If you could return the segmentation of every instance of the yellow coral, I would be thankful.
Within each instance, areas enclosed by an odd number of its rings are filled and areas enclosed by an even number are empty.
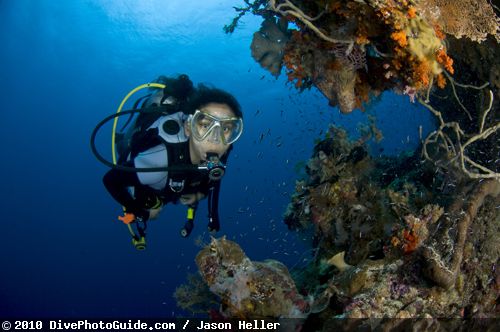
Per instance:
[[[409,50],[415,57],[421,61],[428,61],[432,74],[437,75],[441,73],[442,69],[436,59],[436,52],[443,47],[441,40],[437,36],[433,28],[426,22],[419,18],[411,19],[408,26],[405,31],[408,36],[412,36],[408,40]]]

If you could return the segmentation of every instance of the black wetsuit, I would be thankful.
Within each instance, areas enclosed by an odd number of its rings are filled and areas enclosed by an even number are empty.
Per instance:
[[[164,205],[170,202],[176,203],[183,194],[195,194],[200,191],[206,198],[208,194],[210,187],[214,185],[208,178],[208,174],[197,171],[189,171],[179,172],[169,171],[167,176],[166,185],[161,189],[155,189],[148,185],[142,184],[136,172],[130,172],[113,169],[104,174],[103,182],[108,191],[115,200],[125,207],[126,213],[132,213],[146,221],[149,215],[148,209],[152,208],[157,198],[161,200]],[[189,165],[191,164],[188,142],[175,143],[175,150],[171,145],[167,146],[169,158],[175,164],[179,163]],[[175,192],[169,184],[170,179],[183,183],[182,189],[176,188]],[[124,165],[134,167],[134,161],[128,161]],[[134,187],[134,192],[133,196],[129,191],[129,187]]]

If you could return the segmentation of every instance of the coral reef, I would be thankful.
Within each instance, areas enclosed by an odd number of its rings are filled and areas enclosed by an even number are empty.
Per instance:
[[[499,328],[497,301],[500,297],[500,273],[496,266],[500,260],[500,250],[496,240],[500,235],[500,183],[498,179],[473,178],[453,167],[436,167],[435,163],[422,160],[419,151],[394,157],[373,157],[368,153],[367,140],[380,136],[374,126],[366,127],[359,139],[351,140],[343,129],[331,125],[324,138],[316,143],[312,156],[306,166],[305,178],[296,181],[295,191],[284,216],[284,221],[290,229],[311,236],[312,256],[308,265],[290,273],[284,265],[275,261],[253,262],[236,243],[225,239],[215,239],[198,254],[196,261],[202,278],[220,304],[215,316],[227,318],[273,318],[290,317],[299,318],[303,330],[330,331],[334,329],[378,329],[388,331],[406,329],[410,323],[415,330],[477,330],[476,322],[492,331]],[[198,308],[206,286],[191,282],[191,286],[179,289],[182,294],[193,293],[193,301],[186,296],[180,298]],[[349,325],[338,327],[339,319],[357,318],[341,322]],[[407,320],[390,318],[412,318]]]
[[[212,293],[210,291],[201,277],[197,274],[188,274],[187,283],[177,287],[174,293],[174,297],[178,306],[183,310],[187,310],[194,314],[205,313],[209,312],[211,307],[218,304],[218,298]]]
[[[260,31],[255,34],[252,46],[252,56],[274,75],[278,76],[284,64],[288,78],[301,91],[315,86],[328,99],[330,106],[338,106],[342,113],[348,113],[357,108],[362,109],[372,98],[387,90],[408,95],[411,101],[419,100],[436,108],[437,104],[445,105],[441,109],[452,110],[455,106],[452,99],[429,100],[431,95],[444,96],[438,91],[447,88],[446,96],[453,95],[455,100],[473,123],[482,118],[480,114],[470,114],[457,95],[456,87],[464,86],[456,82],[474,81],[485,88],[484,82],[489,82],[493,94],[500,98],[498,60],[500,33],[499,7],[487,0],[359,0],[355,1],[339,0],[257,0],[253,1],[245,0],[246,7],[234,7],[239,13],[230,25],[225,27],[226,32],[232,32],[240,19],[247,11],[265,18]],[[493,142],[499,136],[495,133],[485,144]],[[461,117],[450,113],[452,121]],[[291,28],[287,30],[285,21],[291,22]],[[491,117],[498,120],[498,111]],[[492,172],[498,174],[495,169],[487,167]],[[497,103],[493,103],[493,109],[497,109]],[[461,68],[457,74],[455,68]]]
[[[445,263],[439,252],[444,252],[446,251],[437,249],[441,244],[435,240],[424,247],[422,253],[426,261],[427,266],[425,271],[427,276],[440,286],[444,288],[449,288],[455,284],[460,269],[464,254],[464,250],[470,226],[476,215],[479,207],[483,205],[485,199],[489,196],[496,198],[500,195],[500,181],[490,180],[474,186],[470,195],[466,192],[459,194],[454,203],[449,207],[448,212],[449,216],[446,220],[456,231],[456,240],[452,250],[452,255],[448,258],[449,264]],[[461,199],[468,196],[468,199],[466,203]]]
[[[364,1],[326,0],[305,1],[301,0],[259,0],[252,2],[246,1],[247,8],[237,8],[240,14],[232,24],[236,24],[242,12],[250,11],[265,18],[261,32],[273,17],[292,22],[297,29],[291,29],[291,37],[286,43],[282,60],[287,70],[288,79],[295,82],[295,86],[300,89],[309,88],[314,85],[326,96],[332,106],[338,105],[342,113],[348,113],[369,101],[371,95],[377,95],[386,90],[392,90],[400,93],[411,91],[411,95],[424,93],[434,86],[443,88],[447,81],[443,73],[454,74],[453,61],[447,52],[446,33],[458,38],[465,36],[482,43],[489,34],[498,38],[498,18],[492,6],[485,0],[477,2],[469,0],[454,1],[438,0],[414,0],[394,1],[368,0]],[[277,49],[272,52],[283,50],[283,45],[271,44],[263,40],[263,33],[254,35],[254,43],[265,44],[264,49]],[[264,64],[274,75],[278,75],[280,67],[275,56],[272,66]],[[253,56],[260,62],[261,56]]]
[[[439,167],[453,167],[471,178],[500,178],[499,145],[500,114],[499,110],[500,84],[500,25],[499,8],[489,1],[456,0],[361,0],[357,1],[335,0],[257,0],[252,2],[245,0],[247,7],[235,9],[241,13],[232,23],[233,28],[244,13],[249,12],[265,18],[261,30],[254,35],[251,55],[274,75],[278,75],[284,64],[288,78],[300,91],[316,86],[328,100],[331,106],[338,106],[342,113],[349,113],[356,108],[362,109],[372,98],[387,90],[408,95],[411,102],[418,101],[430,110],[436,117],[438,128],[424,140],[424,157]],[[288,31],[286,21],[293,23]]]
[[[493,5],[488,0],[422,0],[417,2],[417,7],[427,19],[434,24],[439,24],[444,32],[458,38],[465,37],[473,41],[481,42],[485,41],[488,35],[494,36],[499,43],[500,41],[500,20],[494,11]]]
[[[297,291],[295,284],[286,267],[280,262],[273,260],[267,260],[263,262],[250,261],[238,244],[223,238],[217,239],[213,238],[210,244],[200,251],[196,258],[196,262],[203,279],[213,293],[220,297],[222,305],[219,312],[226,318],[303,318],[307,316],[311,309],[312,304]]]
[[[246,0],[247,8],[235,8],[241,13],[232,23],[234,27],[243,13],[250,11],[265,18],[260,31],[255,34],[251,55],[274,75],[279,75],[283,63],[289,81],[295,83],[295,87],[302,90],[316,86],[328,100],[331,106],[338,106],[342,113],[349,113],[356,108],[362,108],[373,97],[387,90],[408,95],[412,102],[417,100],[435,115],[439,127],[424,140],[424,157],[439,167],[454,167],[472,178],[500,178],[499,145],[500,114],[499,110],[500,84],[499,54],[500,26],[499,7],[486,0],[473,1],[469,0],[362,0],[356,1],[334,0],[257,0],[253,2]],[[287,30],[286,21],[292,22],[295,28]],[[461,70],[456,74],[456,62]]]
[[[497,239],[500,235],[500,116],[499,112],[500,62],[498,7],[486,0],[358,0],[354,1],[332,0],[244,0],[246,7],[235,9],[240,13],[226,29],[232,31],[243,14],[250,12],[265,18],[260,30],[254,34],[252,56],[275,76],[285,65],[287,78],[299,90],[317,87],[331,104],[346,113],[363,106],[373,96],[387,90],[408,95],[411,101],[420,101],[436,118],[436,129],[425,138],[417,151],[394,157],[371,157],[367,145],[368,140],[383,137],[372,120],[358,140],[351,140],[343,129],[331,125],[324,138],[318,141],[306,166],[304,178],[298,180],[283,219],[289,229],[310,237],[313,256],[307,267],[290,271],[277,261],[253,262],[236,243],[223,238],[215,239],[198,254],[196,261],[204,284],[194,280],[179,291],[178,298],[187,306],[199,307],[208,290],[218,298],[217,314],[227,318],[289,317],[300,318],[303,330],[328,331],[339,329],[403,330],[411,323],[414,330],[499,330],[498,313],[500,294],[500,250]],[[359,318],[341,322],[350,326],[338,326],[339,318]],[[186,295],[195,288],[192,302]],[[408,321],[388,318],[413,318]],[[444,321],[439,318],[457,318]]]
[[[306,270],[292,272],[299,288],[306,289],[323,307],[308,316],[303,329],[313,328],[319,331],[330,331],[335,328],[351,330],[361,328],[378,329],[387,331],[404,329],[409,322],[415,330],[467,330],[478,328],[467,324],[480,323],[492,330],[499,327],[497,303],[500,294],[499,273],[497,267],[500,257],[500,250],[494,239],[500,235],[500,180],[472,180],[462,173],[442,172],[429,163],[419,161],[416,155],[379,158],[352,152],[364,148],[365,137],[352,142],[340,128],[331,127],[327,137],[316,145],[313,155],[307,166],[307,177],[297,182],[296,191],[283,218],[289,227],[309,234],[310,229],[314,234],[312,245],[316,249],[313,261]],[[359,318],[341,322],[350,326],[339,326],[339,318]],[[388,318],[412,318],[412,320],[396,320]],[[444,321],[438,319],[444,317],[457,319]]]
[[[275,76],[279,75],[281,71],[284,52],[284,48],[289,38],[290,33],[287,30],[288,21],[279,18],[277,23],[274,18],[266,18],[263,22],[259,31],[254,33],[254,34],[251,46],[252,57]]]
[[[355,85],[358,77],[354,68],[354,64],[349,61],[339,61],[335,69],[333,68],[326,69],[322,75],[314,80],[315,84],[319,89],[330,101],[335,100],[338,104],[340,111],[344,113],[350,113],[356,106],[356,102]],[[335,80],[328,79],[335,76]]]
[[[303,230],[312,226],[320,257],[324,255],[332,256],[341,251],[346,251],[345,256],[349,264],[356,264],[369,257],[380,257],[383,251],[384,239],[399,243],[408,252],[413,251],[424,238],[425,229],[423,225],[436,218],[435,214],[439,207],[431,205],[433,186],[427,179],[433,171],[423,166],[416,168],[410,164],[419,162],[415,155],[404,159],[407,164],[400,162],[399,169],[390,169],[390,164],[397,165],[393,160],[373,160],[367,153],[366,142],[370,133],[356,141],[350,141],[345,130],[331,126],[324,139],[317,144],[312,157],[306,167],[307,179],[297,181],[296,191],[283,218],[290,229]],[[412,175],[421,179],[406,182],[404,177]],[[400,234],[400,241],[393,236],[397,229]],[[414,217],[409,215],[409,211],[415,211]],[[422,214],[421,220],[415,216]]]

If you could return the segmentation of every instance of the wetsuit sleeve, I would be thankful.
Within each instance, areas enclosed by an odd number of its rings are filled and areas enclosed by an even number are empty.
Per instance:
[[[147,212],[139,202],[138,203],[129,192],[127,188],[133,186],[140,186],[140,183],[135,172],[128,172],[115,169],[112,169],[106,173],[103,178],[103,182],[106,188],[113,198],[123,206],[124,206],[127,213],[132,213],[138,216],[144,217]]]

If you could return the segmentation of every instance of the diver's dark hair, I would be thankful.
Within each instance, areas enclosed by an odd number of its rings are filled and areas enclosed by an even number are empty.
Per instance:
[[[187,100],[191,96],[194,91],[193,84],[188,75],[184,74],[180,74],[177,78],[171,77],[161,76],[156,79],[155,82],[165,84],[166,86],[164,90],[164,96],[173,96],[178,100],[182,102]]]
[[[236,117],[243,118],[242,113],[240,105],[234,96],[227,92],[223,90],[216,88],[207,86],[203,84],[199,84],[195,92],[189,102],[188,107],[189,113],[194,113],[195,110],[201,108],[210,103],[215,103],[226,104],[232,111]]]

